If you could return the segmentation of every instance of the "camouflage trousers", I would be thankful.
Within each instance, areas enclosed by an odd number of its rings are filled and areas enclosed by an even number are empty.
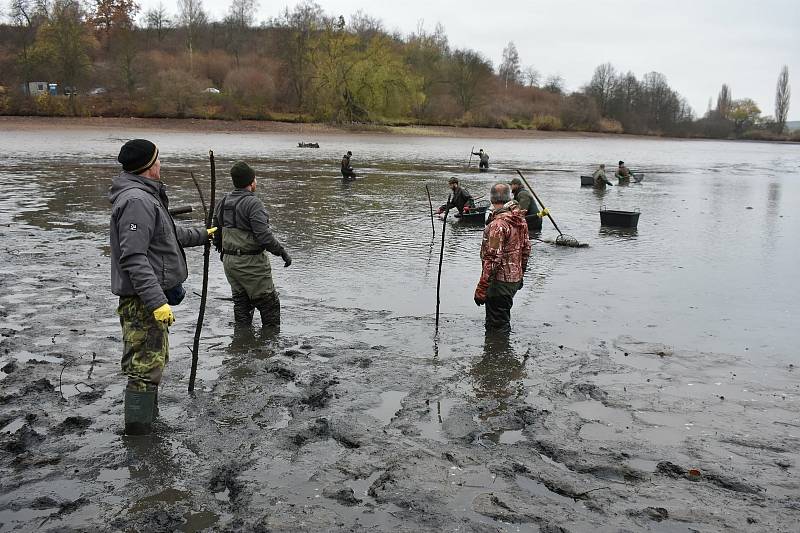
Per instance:
[[[120,297],[119,306],[117,310],[122,328],[124,346],[121,364],[122,371],[128,378],[127,390],[139,391],[157,390],[163,374],[163,370],[168,360],[169,345],[168,338],[168,327],[163,323],[156,321],[151,311],[147,309],[139,297],[135,296]]]

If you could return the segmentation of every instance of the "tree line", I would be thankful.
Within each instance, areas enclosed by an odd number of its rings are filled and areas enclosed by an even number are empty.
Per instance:
[[[232,0],[222,20],[212,20],[200,0],[177,0],[178,14],[173,16],[162,4],[143,13],[134,0],[89,0],[88,5],[75,0],[10,0],[6,11],[8,22],[0,27],[0,114],[104,116],[184,117],[334,122],[342,124],[422,124],[736,138],[784,138],[790,96],[787,67],[781,71],[777,85],[774,117],[763,117],[752,99],[731,99],[731,89],[723,84],[716,106],[699,119],[662,73],[650,72],[638,79],[632,72],[619,73],[611,63],[598,66],[589,82],[578,91],[566,92],[559,75],[543,76],[532,66],[522,64],[514,42],[508,43],[498,67],[477,51],[451,46],[441,24],[429,31],[421,25],[408,35],[387,31],[382,22],[360,11],[347,18],[329,14],[309,0],[267,21],[255,24],[256,0]],[[28,81],[56,82],[56,94],[29,90]]]

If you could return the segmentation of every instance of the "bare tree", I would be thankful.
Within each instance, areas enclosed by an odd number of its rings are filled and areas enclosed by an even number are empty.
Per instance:
[[[559,74],[555,74],[548,77],[543,88],[545,90],[552,93],[557,94],[563,94],[564,90],[564,80]]]
[[[155,32],[158,42],[161,43],[169,30],[173,27],[173,22],[169,16],[163,3],[159,2],[158,6],[152,8],[147,11],[144,16],[145,27]]]
[[[179,14],[180,23],[185,27],[190,63],[190,71],[193,71],[193,52],[196,42],[197,37],[202,27],[207,23],[208,19],[207,15],[203,7],[202,0],[178,0]]]
[[[789,82],[788,66],[784,65],[778,78],[776,90],[775,107],[776,130],[779,134],[783,133],[787,118],[789,108],[791,92]]]
[[[509,84],[516,84],[520,82],[521,76],[521,72],[519,55],[513,40],[503,49],[502,60],[499,70],[500,78],[504,81],[504,85],[507,90]]]
[[[252,25],[258,5],[257,0],[232,0],[229,10],[228,18],[240,28],[246,28]]]
[[[594,97],[599,107],[601,115],[608,116],[609,113],[610,103],[618,81],[618,77],[615,69],[611,63],[606,63],[596,67],[592,79],[589,84],[587,92]]]
[[[471,50],[455,50],[452,55],[450,80],[455,98],[460,105],[464,113],[469,112],[481,102],[482,87],[486,81],[492,77],[492,65],[478,53]]]
[[[256,0],[232,0],[228,14],[224,20],[225,27],[228,35],[228,45],[234,55],[237,68],[240,66],[240,57],[241,51],[247,39],[247,31],[253,23],[255,13],[257,6]]]
[[[723,84],[718,95],[717,102],[717,107],[716,109],[718,114],[721,118],[725,119],[729,118],[731,107],[732,97],[730,89],[727,84]]]
[[[526,66],[522,72],[522,78],[525,84],[529,87],[538,87],[540,83],[541,79],[541,74],[535,67],[531,66]]]
[[[35,37],[39,27],[46,20],[49,8],[47,4],[30,0],[11,0],[9,4],[9,16],[13,25],[23,29],[21,41],[21,48],[18,60],[20,68],[20,73],[25,82],[30,81],[36,62],[31,52]],[[26,94],[28,91],[27,82],[25,88]]]

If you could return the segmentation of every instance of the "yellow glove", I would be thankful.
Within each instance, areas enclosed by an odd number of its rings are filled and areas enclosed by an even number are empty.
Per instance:
[[[541,218],[543,218],[546,216],[550,213],[548,209],[546,208],[545,208],[536,214]]]
[[[213,237],[214,233],[216,232],[218,228],[216,227],[212,227],[207,229],[207,234],[209,238]]]
[[[175,317],[173,313],[169,304],[164,304],[158,308],[154,310],[153,314],[156,321],[165,323],[168,326],[172,325],[175,321]]]

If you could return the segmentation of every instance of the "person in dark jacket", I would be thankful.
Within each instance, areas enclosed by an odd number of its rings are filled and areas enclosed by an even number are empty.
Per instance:
[[[344,180],[354,180],[356,177],[354,170],[351,165],[352,152],[348,151],[343,157],[341,161],[341,172]]]
[[[456,208],[460,214],[463,214],[465,206],[473,209],[475,205],[472,196],[464,189],[460,187],[459,180],[455,177],[449,178],[449,186],[452,191],[451,197],[448,203],[446,203],[439,207],[437,213],[442,213],[452,208]]]
[[[263,327],[278,327],[280,323],[280,301],[272,279],[270,261],[265,251],[284,259],[284,267],[290,266],[293,260],[280,242],[275,238],[270,229],[268,214],[263,204],[255,194],[257,182],[253,169],[244,162],[236,162],[230,172],[235,190],[225,196],[215,209],[213,225],[220,228],[214,239],[217,249],[221,251],[225,274],[231,287],[234,306],[234,319],[237,324],[251,325],[255,308],[259,310]]]
[[[158,148],[151,142],[143,139],[134,139],[124,144],[117,158],[124,170],[112,180],[109,196],[112,206],[110,224],[111,266],[111,291],[119,297],[118,313],[123,333],[124,350],[121,364],[123,372],[128,378],[124,401],[125,433],[131,435],[150,433],[153,418],[157,411],[157,392],[168,357],[168,327],[176,320],[171,306],[179,304],[185,293],[182,286],[188,275],[184,247],[201,246],[216,229],[195,228],[189,229],[177,226],[168,212],[169,202],[164,184],[160,180],[160,165]]]

